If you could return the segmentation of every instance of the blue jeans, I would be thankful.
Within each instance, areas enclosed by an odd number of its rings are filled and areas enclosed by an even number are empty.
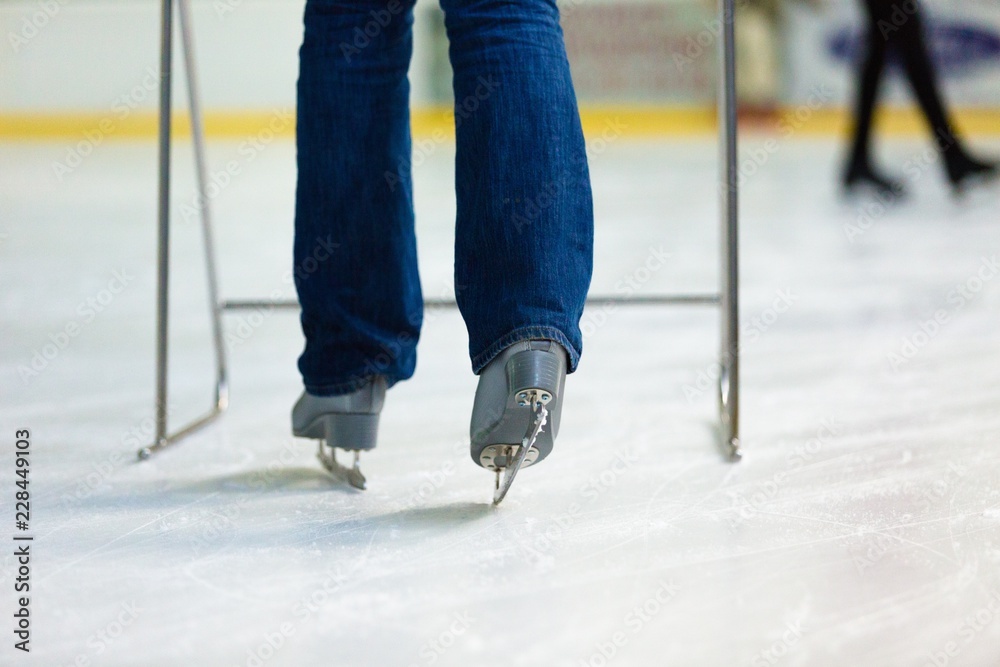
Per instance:
[[[306,345],[298,364],[307,390],[317,396],[351,392],[370,375],[385,375],[390,384],[412,377],[423,313],[414,232],[407,72],[412,50],[413,0],[308,0],[305,12],[305,36],[300,52],[297,141],[298,178],[295,225],[295,278]],[[442,0],[454,74],[457,214],[455,254],[455,293],[468,330],[473,372],[477,373],[508,345],[529,338],[553,339],[568,350],[570,372],[576,368],[583,343],[579,323],[592,272],[593,212],[585,146],[555,1],[549,0]]]

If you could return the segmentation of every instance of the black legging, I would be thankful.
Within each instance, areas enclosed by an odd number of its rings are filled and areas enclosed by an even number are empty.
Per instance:
[[[959,156],[962,151],[942,101],[923,33],[923,25],[917,0],[863,0],[869,18],[866,42],[867,53],[860,71],[855,130],[851,158],[851,165],[868,165],[872,118],[880,80],[884,67],[887,49],[891,43],[901,56],[908,81],[923,112],[947,159]]]

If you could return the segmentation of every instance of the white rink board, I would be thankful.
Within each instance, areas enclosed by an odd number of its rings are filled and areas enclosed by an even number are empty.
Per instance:
[[[151,434],[153,369],[154,145],[107,142],[60,184],[50,166],[66,151],[60,143],[0,146],[1,432],[9,444],[16,428],[32,428],[33,630],[31,656],[15,656],[9,638],[0,649],[2,665],[295,665],[477,665],[923,665],[945,649],[959,652],[949,664],[990,667],[1000,645],[1000,383],[1000,340],[996,333],[1000,281],[986,280],[961,309],[949,304],[949,291],[968,281],[997,250],[997,190],[958,204],[949,199],[936,172],[924,172],[913,200],[875,219],[851,243],[844,230],[864,212],[836,198],[831,181],[839,148],[827,140],[779,141],[780,148],[743,186],[744,462],[727,464],[713,441],[714,404],[710,392],[686,398],[715,360],[717,315],[704,309],[632,309],[586,314],[593,326],[578,375],[570,376],[561,436],[550,460],[522,473],[502,507],[490,507],[492,477],[469,461],[465,439],[474,388],[462,322],[455,311],[427,313],[416,378],[390,391],[377,450],[363,461],[371,490],[360,494],[330,482],[313,458],[313,444],[289,437],[288,412],[300,388],[294,362],[302,343],[294,314],[273,313],[256,320],[228,314],[233,405],[221,422],[147,463],[133,463],[136,443]],[[639,293],[712,289],[716,272],[715,145],[709,138],[670,142],[617,142],[592,160],[598,228],[594,294],[611,292],[662,245],[672,260],[643,283]],[[274,143],[216,198],[224,295],[233,298],[280,292],[290,261],[294,154],[291,143]],[[210,401],[210,352],[197,226],[175,223],[171,406],[174,425],[195,414]],[[415,172],[423,280],[427,296],[448,295],[451,269],[453,147],[443,147]],[[17,369],[73,321],[81,330],[37,376],[23,382]],[[128,286],[88,322],[77,306],[102,294],[116,270]],[[191,196],[190,150],[178,147],[175,212]],[[0,571],[4,615],[11,613],[14,563],[7,549]],[[887,358],[905,339],[923,341],[917,354],[895,371]],[[886,143],[884,164],[900,164],[925,144]],[[12,521],[12,465],[3,469],[3,522]],[[920,338],[921,325],[943,308],[951,319],[930,338]],[[235,156],[236,143],[210,146],[213,168]]]

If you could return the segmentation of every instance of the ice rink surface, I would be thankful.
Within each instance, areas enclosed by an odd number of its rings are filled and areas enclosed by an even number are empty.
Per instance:
[[[914,196],[894,206],[842,200],[833,184],[841,149],[832,139],[781,138],[769,153],[761,136],[747,135],[742,189],[743,463],[727,463],[714,440],[717,312],[697,307],[589,309],[583,363],[569,379],[561,434],[551,459],[523,472],[500,508],[490,506],[492,477],[468,459],[467,430],[474,389],[463,322],[454,310],[427,312],[416,377],[389,392],[377,450],[362,461],[371,488],[362,494],[333,481],[318,468],[312,442],[291,439],[288,412],[300,389],[295,363],[302,342],[295,314],[270,310],[225,316],[233,405],[221,421],[150,461],[137,464],[134,451],[152,437],[156,149],[151,143],[105,142],[59,179],[53,164],[67,160],[67,143],[9,143],[0,147],[0,252],[2,345],[3,539],[13,544],[14,429],[32,430],[32,653],[15,653],[10,629],[16,564],[9,545],[2,560],[4,636],[0,665],[412,666],[793,665],[996,666],[1000,653],[1000,279],[1000,189],[953,201],[923,140],[887,141],[881,161],[905,176]],[[592,294],[714,290],[718,267],[714,139],[626,140],[592,146],[598,253]],[[239,141],[210,145],[224,297],[289,297],[295,150],[288,141],[241,153]],[[179,143],[175,158],[170,420],[175,427],[209,407],[213,385],[202,259],[192,201],[191,150]],[[451,295],[453,146],[431,144],[415,170],[421,270],[427,297]],[[229,183],[219,175],[229,160],[240,168]],[[981,151],[1000,154],[1000,143],[977,142]]]

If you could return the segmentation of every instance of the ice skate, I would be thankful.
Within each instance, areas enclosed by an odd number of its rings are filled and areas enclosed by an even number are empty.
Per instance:
[[[359,489],[366,489],[366,480],[359,468],[360,451],[373,449],[376,445],[379,416],[383,406],[387,385],[385,377],[375,376],[354,392],[338,396],[320,397],[304,392],[293,408],[292,415],[293,436],[318,439],[318,458],[324,467],[333,475],[348,482],[352,486]],[[353,451],[353,465],[349,468],[339,463],[335,455],[336,448]]]
[[[471,456],[477,464],[496,473],[494,504],[498,504],[505,496],[519,470],[542,460],[550,454],[559,426],[567,364],[567,353],[558,343],[548,340],[531,340],[517,343],[507,348],[482,370],[475,398],[470,428]]]
[[[953,197],[961,197],[967,194],[969,190],[996,180],[1000,177],[1000,166],[994,162],[985,162],[972,157],[960,149],[956,149],[948,158],[946,162],[946,172],[952,188]]]
[[[883,175],[866,162],[855,162],[851,163],[841,178],[845,193],[849,194],[864,193],[872,193],[892,199],[900,199],[906,197],[906,190],[902,182]]]

